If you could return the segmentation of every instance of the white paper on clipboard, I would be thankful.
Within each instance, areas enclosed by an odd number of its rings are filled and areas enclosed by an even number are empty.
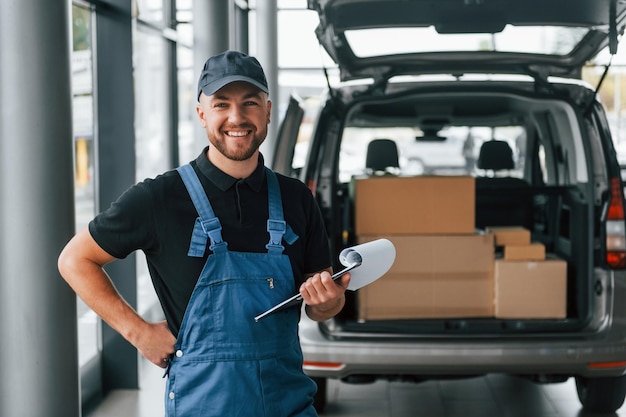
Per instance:
[[[346,268],[333,275],[333,279],[337,279],[346,272],[350,271],[351,275],[351,279],[347,289],[353,291],[363,287],[375,281],[385,274],[391,267],[395,259],[396,252],[393,244],[388,239],[379,239],[347,248],[343,249],[339,256],[339,260]],[[299,305],[302,300],[301,294],[296,294],[255,317],[255,322],[274,313],[293,306]]]

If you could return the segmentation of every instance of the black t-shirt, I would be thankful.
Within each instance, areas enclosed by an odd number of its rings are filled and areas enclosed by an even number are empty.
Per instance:
[[[132,186],[108,209],[95,217],[89,224],[89,231],[97,243],[108,253],[117,258],[124,258],[136,250],[142,250],[146,256],[148,268],[157,294],[170,327],[174,334],[178,333],[189,299],[209,254],[208,244],[204,258],[187,257],[194,223],[198,215],[178,172],[173,170]],[[228,250],[242,252],[267,252],[265,246],[270,239],[267,230],[268,208],[268,195],[262,156],[254,173],[246,179],[236,179],[219,170],[206,158],[206,148],[196,160],[191,162],[201,182],[213,209],[222,226],[222,237],[228,244]],[[301,181],[277,174],[282,197],[285,220],[299,238],[291,246],[283,240],[284,252],[290,259],[297,289],[306,274],[320,271],[331,266],[329,243],[320,210],[310,191]]]

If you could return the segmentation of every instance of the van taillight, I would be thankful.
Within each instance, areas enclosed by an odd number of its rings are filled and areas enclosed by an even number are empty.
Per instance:
[[[619,178],[611,178],[611,192],[606,220],[606,260],[608,265],[613,268],[626,268],[626,232],[624,210],[624,196],[620,180]]]
[[[323,362],[303,361],[303,368],[306,370],[319,370],[323,369],[332,370],[339,370],[344,368],[345,364],[341,363],[327,362]]]

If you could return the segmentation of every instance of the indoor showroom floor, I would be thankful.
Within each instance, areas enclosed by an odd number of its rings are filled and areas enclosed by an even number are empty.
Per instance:
[[[626,407],[622,407],[617,413],[598,415],[583,412],[577,398],[574,380],[570,379],[564,383],[540,385],[518,378],[501,375],[488,375],[483,377],[455,380],[430,381],[421,383],[391,382],[380,381],[372,384],[356,385],[333,381],[328,383],[328,405],[321,417],[506,417],[605,417],[626,416]],[[163,417],[163,401],[164,381],[161,369],[147,362],[142,369],[141,390],[120,390],[111,392],[100,405],[85,417]]]

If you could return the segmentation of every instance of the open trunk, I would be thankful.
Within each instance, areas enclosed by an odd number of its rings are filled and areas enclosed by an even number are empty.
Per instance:
[[[364,319],[359,309],[359,291],[348,294],[346,307],[336,319],[321,325],[323,332],[338,338],[418,338],[438,336],[491,336],[568,333],[591,330],[600,324],[594,320],[606,306],[592,303],[593,294],[602,291],[601,283],[594,279],[594,261],[602,260],[602,216],[607,204],[609,173],[603,170],[590,171],[589,161],[607,159],[604,148],[610,146],[610,139],[585,134],[593,130],[575,128],[589,124],[603,125],[604,121],[585,118],[585,109],[591,94],[579,86],[562,86],[561,96],[569,94],[568,100],[548,94],[535,94],[533,82],[520,82],[515,89],[501,89],[492,83],[488,89],[471,82],[446,88],[444,93],[414,90],[404,95],[389,94],[386,99],[368,98],[353,101],[350,107],[343,109],[336,104],[334,116],[320,118],[319,137],[315,138],[309,152],[319,155],[306,172],[317,172],[316,189],[336,253],[369,237],[360,235],[356,223],[354,183],[360,179],[377,177],[474,178],[473,200],[474,233],[481,234],[491,226],[518,226],[529,230],[532,242],[542,244],[548,257],[566,261],[566,283],[562,300],[566,309],[563,317],[531,318],[501,318],[494,314],[437,316],[432,314],[389,318]],[[503,172],[469,166],[452,160],[461,139],[471,131],[477,137],[473,152],[476,158],[483,142],[493,141],[506,142],[514,149],[515,166]],[[396,142],[399,150],[398,167],[375,173],[365,165],[367,144],[382,135]],[[421,162],[416,171],[411,146],[419,148]],[[412,196],[415,206],[409,211],[420,217],[420,197]],[[494,261],[502,256],[502,247],[493,245]],[[392,237],[398,232],[379,230],[379,237]],[[429,155],[437,160],[437,153],[450,156],[430,164]],[[415,191],[408,188],[400,191],[403,199]],[[468,209],[462,206],[469,200],[459,200],[458,213]],[[448,253],[448,262],[455,263],[455,253]],[[515,178],[515,183],[502,181],[502,177]],[[394,207],[394,196],[389,196],[387,203]],[[425,138],[435,130],[437,139]],[[520,136],[525,137],[525,143],[514,142]],[[539,301],[542,289],[541,284],[536,290]],[[412,252],[420,263],[419,253]]]

